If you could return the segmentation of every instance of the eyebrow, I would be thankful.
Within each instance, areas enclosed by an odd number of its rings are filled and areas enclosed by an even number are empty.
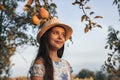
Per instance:
[[[51,30],[54,31],[58,31],[60,30],[54,29]],[[66,35],[66,31],[65,30],[61,33],[65,33]]]

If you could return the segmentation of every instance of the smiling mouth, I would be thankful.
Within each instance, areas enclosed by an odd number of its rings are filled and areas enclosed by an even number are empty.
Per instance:
[[[64,42],[60,41],[54,41],[58,44],[62,44]]]

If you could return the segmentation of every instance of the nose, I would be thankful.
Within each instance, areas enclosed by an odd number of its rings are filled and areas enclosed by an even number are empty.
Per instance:
[[[58,38],[61,39],[62,39],[62,37],[59,33]]]
[[[59,34],[58,38],[61,39],[63,38],[63,35],[61,34]]]

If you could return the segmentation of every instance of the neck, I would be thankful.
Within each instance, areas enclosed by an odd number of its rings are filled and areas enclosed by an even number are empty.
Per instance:
[[[50,50],[50,58],[54,61],[60,61],[60,59],[57,55],[57,50]]]

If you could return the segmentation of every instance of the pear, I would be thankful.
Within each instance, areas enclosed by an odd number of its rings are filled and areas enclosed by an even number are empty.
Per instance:
[[[38,15],[33,15],[32,18],[32,23],[35,25],[39,25],[41,21],[37,16]]]
[[[39,14],[41,18],[45,19],[49,17],[49,12],[43,7],[41,7],[39,11]]]

